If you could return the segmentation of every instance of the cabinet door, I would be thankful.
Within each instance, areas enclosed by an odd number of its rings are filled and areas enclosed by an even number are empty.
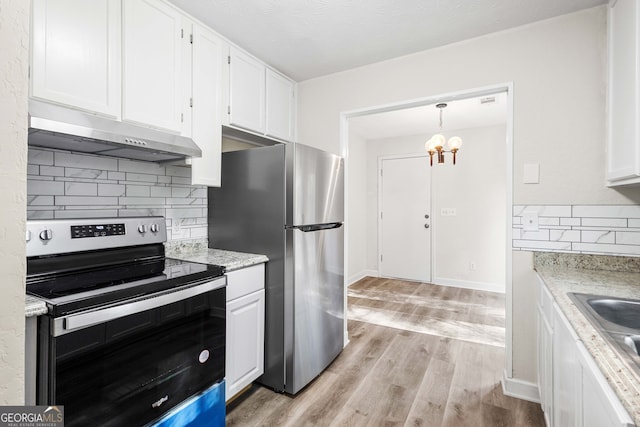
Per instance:
[[[583,427],[598,427],[602,426],[621,427],[634,426],[633,422],[628,413],[622,405],[595,362],[582,343],[578,342],[578,349],[579,357],[582,367],[582,394],[583,398],[582,411]]]
[[[265,65],[248,55],[234,48],[230,48],[230,91],[229,96],[230,124],[260,133],[265,133]]]
[[[198,25],[193,25],[192,65],[192,97],[193,101],[192,114],[192,137],[202,150],[202,157],[192,159],[192,185],[221,186],[221,126],[222,122],[221,99],[221,77],[225,52],[225,46],[222,40],[214,33]]]
[[[40,99],[119,119],[121,102],[120,93],[121,44],[120,39],[121,8],[119,0],[97,0],[89,2],[82,0],[33,0],[32,25],[31,96]]]
[[[553,336],[553,426],[577,427],[581,425],[581,404],[582,400],[581,375],[581,366],[578,360],[577,345],[577,337],[560,310],[554,304]]]
[[[182,133],[182,110],[184,103],[182,96],[182,75],[184,32],[182,26],[182,16],[177,10],[162,2],[155,0],[127,0],[123,2],[123,16],[123,119],[145,125],[178,133]]]
[[[264,315],[265,291],[261,290],[239,298],[227,303],[226,314],[227,329],[226,344],[226,399],[228,400],[261,375],[264,371]]]
[[[608,36],[609,42],[609,101],[608,170],[607,177],[611,182],[623,184],[640,182],[640,136],[638,132],[639,115],[638,106],[640,87],[638,83],[638,61],[640,50],[638,42],[638,34],[640,23],[640,7],[637,0],[619,0],[612,3],[609,9]]]
[[[270,69],[266,69],[266,135],[288,141],[294,141],[295,94],[295,83],[287,78]]]
[[[553,332],[552,327],[548,321],[544,318],[544,314],[540,307],[538,307],[538,366],[538,387],[540,396],[541,406],[544,413],[545,422],[547,426],[553,425],[552,419],[553,407],[553,359],[552,348]]]

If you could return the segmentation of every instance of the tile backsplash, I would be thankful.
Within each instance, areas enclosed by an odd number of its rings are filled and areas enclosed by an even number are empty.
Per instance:
[[[171,241],[207,238],[207,190],[205,186],[191,186],[191,171],[189,167],[167,165],[101,156],[74,153],[61,150],[38,149],[29,147],[27,182],[27,219],[108,217],[163,216],[167,219],[167,239]]]
[[[513,249],[518,250],[596,254],[640,256],[640,205],[513,205]],[[538,231],[529,231],[524,229],[523,214],[527,212],[536,212],[538,216]]]

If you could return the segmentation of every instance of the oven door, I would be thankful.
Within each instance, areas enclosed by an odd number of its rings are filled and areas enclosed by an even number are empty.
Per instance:
[[[225,354],[225,276],[211,281],[184,286],[162,294],[142,297],[95,309],[74,313],[58,318],[41,316],[38,404],[65,405],[65,426],[143,426],[156,420],[189,397],[206,389],[224,378]]]

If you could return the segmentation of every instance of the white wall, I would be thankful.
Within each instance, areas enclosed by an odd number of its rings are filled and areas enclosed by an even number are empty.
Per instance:
[[[451,165],[450,153],[446,165],[432,167],[432,230],[433,248],[437,258],[431,270],[435,273],[433,283],[500,291],[504,291],[505,279],[505,158],[503,149],[506,139],[506,126],[489,127],[446,132],[448,136],[459,135],[464,141],[456,166]],[[430,135],[409,136],[366,141],[366,171],[361,169],[362,162],[350,148],[350,159],[349,182],[366,174],[366,210],[358,212],[367,220],[356,220],[349,211],[351,222],[366,223],[367,227],[363,237],[355,237],[349,231],[350,241],[360,238],[366,239],[366,258],[365,271],[376,271],[378,255],[378,161],[380,157],[402,154],[424,154],[424,143]],[[456,208],[456,216],[442,217],[440,213],[442,207]],[[470,261],[476,264],[476,271],[469,270]],[[427,157],[424,166],[429,167]]]
[[[348,285],[367,275],[371,269],[367,264],[367,255],[369,246],[372,238],[368,234],[367,220],[368,216],[367,193],[367,177],[365,173],[367,162],[366,152],[367,148],[365,140],[352,132],[349,136],[350,145],[349,150],[350,161],[346,172],[349,176],[346,198],[348,218],[346,218],[346,233],[347,248],[349,252],[348,263],[346,267],[345,275]],[[377,270],[377,266],[372,269]]]
[[[0,300],[0,381],[0,405],[20,405],[24,403],[24,370],[25,292],[24,285],[26,268],[25,255],[25,222],[27,146],[27,85],[29,32],[29,1],[19,0],[3,0],[0,9],[0,120],[0,193],[2,200],[0,211],[0,263],[2,296]]]
[[[636,189],[619,191],[605,187],[606,5],[521,27],[303,82],[298,85],[298,136],[300,142],[340,153],[340,113],[349,111],[509,82],[513,82],[514,106],[513,139],[514,155],[513,203],[518,205],[579,204],[633,204],[640,200],[640,191]],[[518,300],[518,287],[531,287],[531,283],[514,281],[513,323],[533,323],[535,314],[529,300]],[[534,366],[535,360],[529,349],[514,342],[513,353],[514,366]],[[521,179],[524,163],[540,163],[540,185],[523,184]],[[523,381],[535,382],[535,369],[514,373]],[[519,268],[520,257],[514,257],[514,272]]]

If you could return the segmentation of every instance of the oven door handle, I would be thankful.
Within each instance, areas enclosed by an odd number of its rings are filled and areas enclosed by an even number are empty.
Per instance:
[[[94,325],[166,305],[183,300],[217,289],[226,285],[226,277],[223,276],[202,284],[191,286],[157,296],[153,296],[118,305],[92,311],[61,317],[55,321],[53,335],[57,336]]]

